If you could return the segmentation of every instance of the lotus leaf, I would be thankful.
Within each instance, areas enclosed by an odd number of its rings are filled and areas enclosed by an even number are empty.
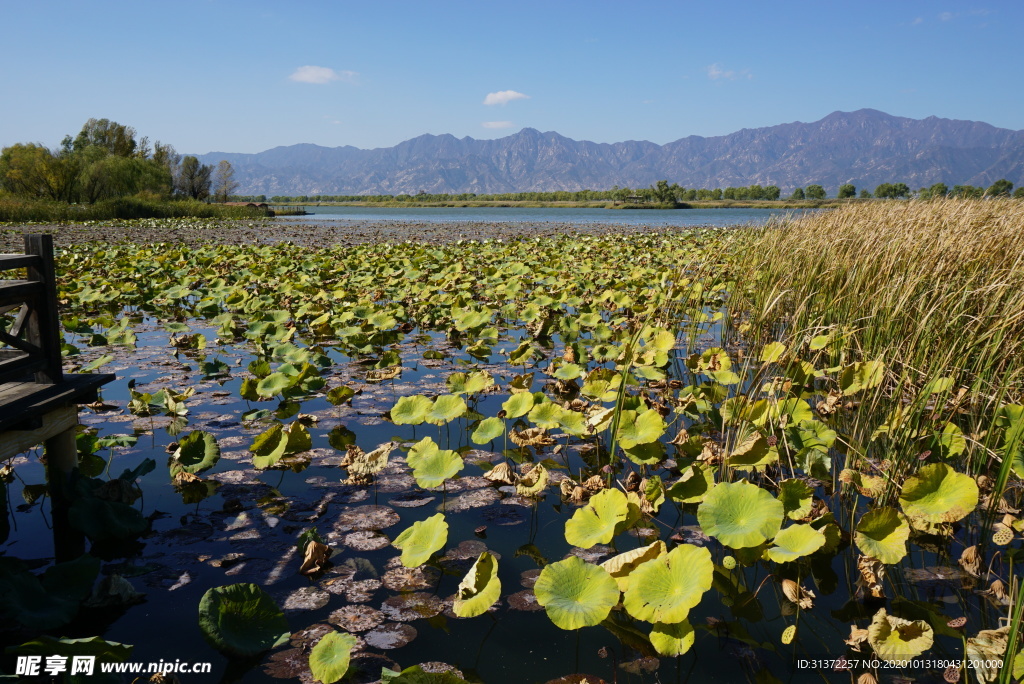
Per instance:
[[[250,451],[254,452],[253,461],[255,467],[261,469],[272,467],[283,457],[309,450],[312,446],[311,436],[306,427],[297,421],[284,427],[280,424],[276,424],[256,437],[250,447]]]
[[[447,541],[448,535],[448,526],[444,514],[439,513],[422,521],[418,521],[404,531],[392,542],[394,546],[402,550],[401,561],[404,566],[410,568],[414,568],[426,563],[433,554],[443,548]]]
[[[622,411],[619,418],[617,442],[621,448],[626,449],[656,441],[663,435],[666,429],[666,425],[661,415],[655,410],[650,409],[640,414],[634,411]]]
[[[727,546],[736,549],[756,546],[775,536],[781,527],[784,516],[784,505],[767,491],[745,481],[733,483],[719,483],[712,488],[698,508],[697,517],[704,533],[714,537]]]
[[[888,661],[910,660],[922,654],[932,646],[934,633],[932,627],[923,620],[911,621],[887,614],[885,608],[881,608],[874,616],[868,630],[868,642],[880,659]]]
[[[324,684],[332,684],[343,678],[349,669],[350,659],[352,651],[359,642],[358,638],[351,634],[332,631],[324,635],[312,649],[309,656],[309,667],[314,678]]]
[[[490,417],[481,421],[473,432],[471,436],[472,441],[477,444],[486,444],[504,434],[505,429],[505,425],[501,418],[494,417]]]
[[[478,616],[486,612],[500,597],[501,585],[497,572],[497,561],[491,553],[485,551],[481,554],[460,583],[456,593],[453,605],[453,611],[457,616],[466,618]]]
[[[687,619],[674,623],[665,623],[659,622],[655,623],[649,636],[651,643],[659,655],[666,657],[682,655],[689,651],[695,641],[695,631]]]
[[[802,519],[811,514],[814,490],[804,480],[794,479],[782,480],[779,489],[779,499],[782,503],[787,517],[794,520]]]
[[[256,584],[235,584],[211,588],[202,597],[199,607],[199,625],[207,641],[218,650],[230,656],[245,658],[255,656],[285,643],[290,636],[287,622],[281,610],[267,593]]]
[[[259,381],[256,387],[256,392],[262,397],[269,398],[277,395],[281,395],[289,388],[293,385],[294,378],[283,373],[279,372],[274,372]]]
[[[855,542],[864,554],[887,564],[897,564],[907,553],[906,545],[911,529],[905,517],[894,508],[884,507],[871,510],[863,515],[855,530]]]
[[[400,673],[383,667],[381,673],[381,684],[468,684],[465,680],[450,672],[426,672],[419,664],[403,669]]]
[[[621,591],[625,591],[628,587],[630,573],[641,564],[661,556],[667,553],[667,547],[663,541],[659,540],[649,545],[616,555],[601,564],[617,582]]]
[[[549,472],[542,464],[537,463],[516,482],[516,491],[518,495],[528,497],[536,496],[542,492],[546,487],[549,481]]]
[[[844,368],[839,378],[839,383],[844,395],[849,396],[863,390],[875,388],[885,379],[885,364],[880,360],[871,361],[854,363]]]
[[[544,606],[551,621],[561,629],[570,630],[598,624],[604,620],[619,601],[620,593],[616,582],[607,571],[599,566],[587,563],[574,555],[564,560],[544,566],[535,584],[534,591],[539,604]]]
[[[179,440],[178,447],[173,456],[174,464],[183,471],[193,474],[201,473],[213,467],[219,460],[221,453],[215,436],[205,431],[194,431]]]
[[[427,397],[420,395],[402,396],[390,411],[391,420],[397,425],[418,425],[424,422],[433,407],[433,403]]]
[[[714,485],[714,469],[695,463],[683,471],[680,479],[669,487],[667,494],[670,498],[681,503],[699,503],[703,501],[706,495]]]
[[[506,414],[507,418],[516,418],[526,414],[534,407],[534,398],[532,394],[528,392],[520,392],[514,394],[501,405]]]
[[[777,534],[774,540],[775,545],[767,550],[766,554],[773,561],[779,563],[789,562],[811,554],[823,547],[826,541],[825,535],[820,531],[806,524],[796,524],[783,529]]]
[[[617,532],[617,526],[627,520],[629,509],[626,495],[618,489],[605,489],[593,496],[586,507],[578,509],[565,525],[565,538],[569,543],[582,548],[590,548],[596,544],[610,542]]]
[[[455,452],[450,450],[441,450],[431,437],[425,437],[413,446],[408,453],[407,461],[413,470],[413,474],[418,485],[425,489],[441,486],[445,480],[453,477],[461,471],[465,466],[463,459]]]
[[[667,554],[639,565],[629,576],[629,584],[624,596],[624,606],[629,614],[638,619],[654,622],[676,623],[686,619],[690,609],[699,603],[703,594],[711,588],[714,574],[714,566],[709,549],[683,543]]]
[[[549,401],[534,404],[528,415],[529,420],[539,427],[547,429],[559,428],[561,415],[563,410],[559,405]]]
[[[451,421],[465,414],[468,408],[461,396],[448,394],[439,396],[435,399],[430,411],[426,414],[426,422],[436,425],[442,425]]]
[[[977,483],[968,475],[955,472],[950,466],[944,463],[935,463],[921,467],[917,474],[905,480],[899,501],[908,517],[933,523],[954,522],[964,518],[977,506],[979,494]]]
[[[778,362],[785,354],[787,350],[787,346],[779,342],[772,342],[764,346],[760,355],[760,360],[764,363],[769,363]]]
[[[753,427],[751,423],[743,423],[741,427],[734,447],[728,457],[728,466],[737,470],[758,470],[778,461],[779,457],[778,451],[774,448],[770,447],[766,436]]]

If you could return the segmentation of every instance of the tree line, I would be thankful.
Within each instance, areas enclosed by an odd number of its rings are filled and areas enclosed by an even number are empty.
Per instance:
[[[475,193],[428,193],[388,195],[302,195],[292,196],[276,195],[269,198],[273,203],[294,202],[400,202],[437,203],[475,201],[556,202],[578,202],[597,201],[671,203],[710,200],[824,200],[830,197],[822,185],[816,184],[795,188],[788,197],[783,198],[780,188],[776,185],[762,186],[758,184],[747,186],[707,189],[687,188],[662,180],[647,188],[614,187],[609,190],[594,190],[479,194]],[[858,190],[855,185],[847,183],[839,186],[834,197],[838,199],[867,198],[891,199],[957,197],[979,198],[1011,195],[1016,198],[1024,198],[1024,186],[1013,191],[1013,183],[1001,178],[987,188],[968,185],[955,185],[951,188],[940,182],[913,192],[906,183],[882,183],[873,189]],[[232,197],[241,201],[266,201],[266,195]]]
[[[238,187],[230,162],[222,161],[215,167],[202,163],[194,156],[182,156],[170,145],[157,141],[151,146],[147,137],[139,138],[135,129],[110,120],[88,119],[77,136],[66,135],[57,148],[51,149],[39,143],[18,143],[0,150],[0,193],[19,198],[64,202],[69,204],[88,203],[133,196],[155,199],[189,198],[197,200],[216,199],[224,202]]]

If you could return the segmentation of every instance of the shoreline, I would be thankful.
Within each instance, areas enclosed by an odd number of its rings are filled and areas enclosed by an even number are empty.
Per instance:
[[[359,207],[382,208],[529,208],[606,209],[630,211],[636,210],[733,209],[745,208],[762,209],[805,209],[838,207],[853,203],[877,201],[873,199],[858,199],[793,200],[706,200],[688,201],[675,205],[654,203],[632,204],[622,202],[592,201],[577,202],[573,201],[544,202],[526,201],[471,200],[442,202],[390,201],[379,202],[365,201],[337,202],[274,202],[273,207]]]

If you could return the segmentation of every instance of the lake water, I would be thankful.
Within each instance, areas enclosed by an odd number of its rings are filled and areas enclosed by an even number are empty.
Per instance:
[[[449,222],[613,224],[667,226],[713,226],[762,225],[773,219],[799,215],[813,210],[734,208],[712,209],[644,210],[614,210],[599,208],[530,208],[508,207],[420,208],[392,208],[325,206],[304,206],[309,215],[305,216],[282,217],[278,220],[311,221],[343,221],[347,220],[381,222],[393,221],[443,223]]]

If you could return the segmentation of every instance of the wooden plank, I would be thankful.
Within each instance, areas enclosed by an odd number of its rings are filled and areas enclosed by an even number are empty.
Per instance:
[[[7,403],[31,394],[40,389],[41,386],[36,383],[29,381],[19,381],[0,384],[0,410]]]
[[[77,407],[72,405],[56,409],[42,416],[42,428],[30,430],[11,430],[3,433],[0,443],[0,461],[6,460],[39,445],[54,436],[77,425],[78,421],[78,414]]]
[[[0,254],[0,271],[5,270],[9,270],[18,268],[37,267],[41,266],[41,261],[39,257],[35,255],[25,254]]]
[[[74,374],[66,376],[60,384],[46,385],[30,383],[10,383],[33,386],[37,389],[27,393],[24,387],[18,388],[14,393],[21,395],[11,399],[0,394],[0,434],[4,431],[14,429],[18,426],[58,408],[68,405],[95,401],[99,387],[116,379],[114,374]]]
[[[36,373],[36,381],[60,383],[63,376],[60,343],[60,327],[56,289],[56,279],[53,250],[53,236],[49,234],[28,234],[24,236],[25,254],[39,256],[42,264],[28,267],[28,280],[36,281],[45,286],[45,290],[34,308],[26,334],[27,339],[41,348],[47,365],[46,369]]]
[[[26,354],[22,354],[18,356],[4,359],[0,359],[0,384],[13,381],[22,381],[31,380],[36,370],[45,366],[45,364],[42,359],[32,359]]]
[[[2,280],[0,283],[0,303],[4,304],[24,302],[43,294],[45,289],[43,283],[37,281],[27,280]]]

